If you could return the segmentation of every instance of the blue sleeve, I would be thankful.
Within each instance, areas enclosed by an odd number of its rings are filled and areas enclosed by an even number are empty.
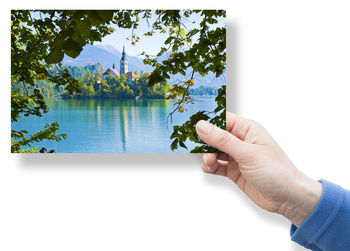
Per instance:
[[[324,180],[319,180],[323,185],[323,189],[322,196],[318,204],[313,211],[298,228],[294,225],[292,225],[290,234],[293,241],[294,241],[308,249],[319,251],[319,250],[328,251],[341,251],[350,250],[350,192],[337,185],[336,185]]]

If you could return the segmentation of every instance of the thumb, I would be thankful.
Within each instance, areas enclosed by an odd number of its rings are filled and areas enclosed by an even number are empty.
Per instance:
[[[197,133],[202,140],[211,146],[220,150],[228,154],[234,158],[237,158],[241,154],[245,147],[245,143],[232,134],[225,130],[219,128],[206,121],[202,120],[196,124],[196,129]]]

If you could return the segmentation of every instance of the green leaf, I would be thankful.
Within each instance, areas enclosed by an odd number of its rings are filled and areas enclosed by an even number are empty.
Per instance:
[[[98,10],[96,11],[98,15],[104,22],[108,22],[113,18],[114,12],[113,10]]]
[[[61,62],[63,59],[64,55],[63,51],[57,48],[54,48],[45,59],[45,62],[48,64],[53,64]]]
[[[187,149],[188,149],[186,145],[185,145],[183,141],[179,141],[179,145],[184,148]]]
[[[161,75],[161,72],[156,70],[154,71],[153,71],[151,75],[150,74],[149,79],[148,86],[152,86],[156,84],[161,82],[163,79]]]
[[[88,18],[87,20],[93,25],[97,25],[103,23],[103,20],[98,14],[95,10],[91,10],[93,11],[89,11]]]
[[[171,146],[171,150],[173,151],[178,148],[178,139],[177,138],[172,142]]]
[[[71,57],[74,58],[78,56],[82,50],[82,46],[77,42],[74,40],[70,38],[63,42],[63,49],[66,54]]]

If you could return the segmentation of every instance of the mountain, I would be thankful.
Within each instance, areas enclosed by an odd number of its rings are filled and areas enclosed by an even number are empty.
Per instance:
[[[101,63],[105,70],[110,67],[114,64],[116,69],[119,71],[120,65],[121,52],[111,46],[107,47],[107,49],[103,47],[90,45],[86,45],[78,57],[73,59],[72,57],[65,56],[62,62],[62,64],[77,66],[84,66],[91,62],[92,63]],[[129,71],[135,72],[136,71],[140,72],[142,71],[146,72],[147,71],[152,71],[152,67],[143,64],[143,60],[133,56],[127,56],[129,66]]]
[[[86,45],[83,49],[79,56],[73,59],[72,57],[65,56],[61,64],[76,66],[84,66],[90,63],[101,63],[105,70],[110,67],[114,64],[119,73],[120,65],[120,60],[122,53],[110,45]],[[215,76],[212,72],[203,77],[199,76],[195,76],[195,80],[196,86],[202,85],[205,86],[215,86],[217,87],[225,84],[225,76],[220,76],[219,78],[215,78]],[[128,65],[129,71],[135,72],[136,71],[140,73],[141,71],[146,72],[150,72],[154,69],[150,66],[144,64],[142,59],[134,56],[127,55]],[[171,84],[175,82],[177,79],[181,79],[185,78],[180,74],[175,75],[170,77],[172,78],[168,82]],[[164,58],[163,55],[160,59]]]
[[[106,44],[108,45],[97,44],[99,45],[94,45],[97,47],[105,50],[113,54],[117,54],[121,52],[120,51],[116,49],[111,45]]]

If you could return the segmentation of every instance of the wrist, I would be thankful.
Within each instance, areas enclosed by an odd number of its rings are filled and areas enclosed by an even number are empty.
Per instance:
[[[315,208],[321,198],[322,194],[323,187],[321,183],[311,179],[308,177],[302,174],[302,177],[295,179],[295,181],[290,192],[290,197],[285,204],[284,209],[282,215],[291,221],[295,226],[299,227],[302,223],[311,213]]]

